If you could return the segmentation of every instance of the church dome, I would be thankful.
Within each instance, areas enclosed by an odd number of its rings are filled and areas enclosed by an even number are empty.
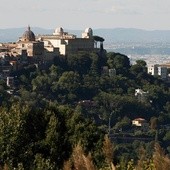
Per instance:
[[[58,27],[60,28],[56,28],[54,34],[55,35],[62,35],[64,31],[62,27]]]
[[[22,40],[25,41],[35,41],[35,36],[33,32],[31,31],[30,26],[28,26],[28,30],[24,32],[23,37],[22,35]]]

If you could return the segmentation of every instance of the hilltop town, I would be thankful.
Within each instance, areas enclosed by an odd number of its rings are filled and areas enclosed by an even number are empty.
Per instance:
[[[157,168],[159,164],[155,163],[163,161],[166,162],[161,167],[169,167],[170,163],[169,157],[170,153],[169,143],[170,139],[169,128],[170,114],[169,65],[153,64],[149,65],[143,60],[137,60],[132,65],[129,57],[118,52],[107,52],[104,48],[104,38],[99,35],[93,35],[93,30],[90,28],[85,29],[80,39],[75,35],[65,32],[61,27],[54,30],[53,34],[47,35],[35,35],[29,26],[17,42],[7,43],[2,43],[0,47],[0,127],[0,168],[18,169],[36,169],[55,170],[62,169],[66,170],[75,169],[88,169],[92,170],[103,169],[116,170],[143,168]],[[162,147],[166,152],[162,152]]]
[[[0,77],[6,80],[9,86],[9,82],[13,82],[13,77],[10,76],[12,72],[22,69],[26,66],[34,64],[37,66],[44,66],[52,63],[56,57],[65,57],[76,53],[81,51],[88,52],[96,52],[103,49],[103,41],[102,37],[96,36],[93,35],[93,30],[90,28],[86,28],[84,32],[82,33],[82,37],[80,38],[73,34],[67,33],[69,32],[64,32],[63,28],[60,27],[55,29],[51,35],[35,35],[31,30],[29,25],[27,29],[23,34],[18,40],[17,42],[7,43],[0,43]],[[161,76],[162,79],[167,80],[169,79],[168,74],[168,69],[170,66],[170,64],[162,63],[160,64],[156,63],[152,64],[148,62],[148,71],[151,75],[155,75]],[[100,45],[97,44],[98,40],[100,43]],[[135,63],[135,61],[132,62]]]
[[[64,58],[70,55],[75,54],[78,52],[95,52],[100,51],[103,47],[103,41],[102,37],[97,36],[93,36],[93,30],[90,28],[86,28],[82,34],[82,38],[77,38],[76,35],[70,34],[68,32],[64,32],[63,28],[60,27],[55,29],[51,35],[39,35],[35,36],[31,29],[29,25],[27,29],[23,34],[18,40],[17,42],[7,43],[0,43],[0,78],[6,80],[7,86],[11,87],[15,85],[14,81],[16,81],[16,77],[10,76],[15,72],[21,70],[25,67],[30,65],[34,65],[38,67],[44,67],[53,64],[55,58],[60,57]],[[100,48],[98,48],[98,41],[100,41]]]

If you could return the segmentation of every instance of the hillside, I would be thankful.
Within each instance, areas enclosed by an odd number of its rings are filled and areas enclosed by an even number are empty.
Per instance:
[[[155,141],[161,144],[166,153],[170,155],[170,151],[169,147],[170,141],[169,125],[170,119],[170,98],[169,85],[158,77],[154,77],[148,74],[145,61],[139,60],[132,66],[129,59],[126,55],[118,53],[107,53],[107,52],[99,53],[85,53],[80,52],[72,55],[68,55],[67,58],[56,56],[52,65],[40,65],[37,68],[34,64],[26,66],[22,69],[11,73],[14,78],[14,87],[8,87],[4,79],[0,79],[0,122],[1,126],[0,131],[0,167],[11,169],[56,170],[61,169],[65,170],[76,169],[80,170],[84,169],[97,170],[106,169],[111,163],[123,170],[130,166],[135,168],[145,165],[148,167],[154,166],[158,170],[157,165],[154,161],[160,162],[166,160],[165,166],[169,168],[170,160],[162,151],[160,156],[158,151],[154,148]],[[133,120],[143,120],[145,125],[137,126],[133,124]],[[91,168],[83,168],[82,165],[87,165]],[[161,169],[168,169],[161,165]],[[113,72],[108,72],[110,67]],[[161,152],[160,147],[155,147]],[[78,164],[80,168],[76,168]]]

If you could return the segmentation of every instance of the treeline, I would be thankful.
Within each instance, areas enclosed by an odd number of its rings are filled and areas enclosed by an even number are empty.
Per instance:
[[[134,135],[147,135],[152,137],[156,140],[147,143],[142,141],[135,141],[129,144],[112,142],[115,143],[114,156],[109,159],[115,167],[124,163],[125,167],[129,166],[130,160],[133,159],[133,166],[137,166],[137,153],[141,147],[144,147],[147,153],[147,159],[151,158],[154,152],[155,141],[159,143],[165,150],[166,154],[169,154],[169,145],[170,135],[167,129],[165,128],[170,120],[170,96],[169,85],[161,80],[159,77],[154,77],[148,74],[145,61],[139,60],[133,65],[131,65],[129,58],[123,54],[117,53],[108,53],[100,51],[100,53],[85,53],[83,52],[65,57],[56,57],[53,64],[48,67],[31,65],[24,68],[23,70],[13,73],[13,76],[17,77],[16,86],[12,95],[7,93],[8,88],[3,80],[0,80],[0,101],[1,105],[0,112],[0,162],[2,167],[21,169],[63,169],[69,161],[69,166],[73,169],[77,168],[74,162],[74,149],[78,146],[82,146],[85,157],[90,153],[89,159],[94,162],[92,166],[99,169],[108,166],[105,153],[101,151],[104,146],[104,137],[108,130],[112,133],[115,130],[131,130],[131,121],[138,117],[145,118],[150,125],[149,131],[144,132],[139,129],[133,131]],[[147,97],[139,101],[135,95],[135,89],[141,89],[148,93]],[[109,73],[109,69],[112,69],[113,73]]]

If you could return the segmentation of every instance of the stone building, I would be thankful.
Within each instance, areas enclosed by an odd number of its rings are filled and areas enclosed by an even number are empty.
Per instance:
[[[44,43],[41,41],[36,41],[34,33],[32,32],[29,26],[28,25],[28,30],[26,30],[22,36],[16,44],[17,44],[16,48],[12,50],[15,51],[19,54],[22,55],[24,50],[25,51],[26,51],[27,56],[29,59],[33,58],[35,62],[36,61],[42,61],[44,56]]]
[[[29,25],[27,29],[22,35],[17,42],[11,43],[2,44],[1,47],[1,51],[5,51],[6,54],[12,57],[15,57],[15,60],[18,60],[17,64],[22,63],[20,62],[37,63],[48,62],[53,60],[54,58],[55,57],[60,55],[59,50],[59,48],[55,48],[50,42],[46,43],[41,40],[37,39],[36,38],[35,34],[32,32],[30,27]]]
[[[94,52],[98,51],[100,50],[96,48],[94,44],[96,43],[93,34],[93,30],[90,28],[85,29],[85,30],[82,34],[82,38],[77,38],[77,36],[64,31],[63,28],[59,27],[60,28],[55,29],[54,33],[50,35],[41,35],[35,36],[29,25],[27,29],[22,35],[17,42],[2,44],[1,42],[0,47],[0,61],[1,65],[0,70],[3,71],[9,70],[9,74],[12,71],[16,71],[17,69],[21,69],[25,64],[29,64],[32,63],[36,64],[51,63],[56,56],[68,56],[69,54],[73,54],[79,52],[79,51]]]
[[[61,28],[56,28],[53,34],[51,35],[41,35],[37,36],[37,39],[43,41],[45,45],[46,44],[51,44],[53,47],[58,48],[61,55],[67,55],[75,53],[79,51],[95,51],[94,44],[93,32],[91,28],[87,28],[82,34],[82,36],[81,38],[77,38],[76,35],[70,34],[68,32],[64,32],[63,28],[59,27]]]

